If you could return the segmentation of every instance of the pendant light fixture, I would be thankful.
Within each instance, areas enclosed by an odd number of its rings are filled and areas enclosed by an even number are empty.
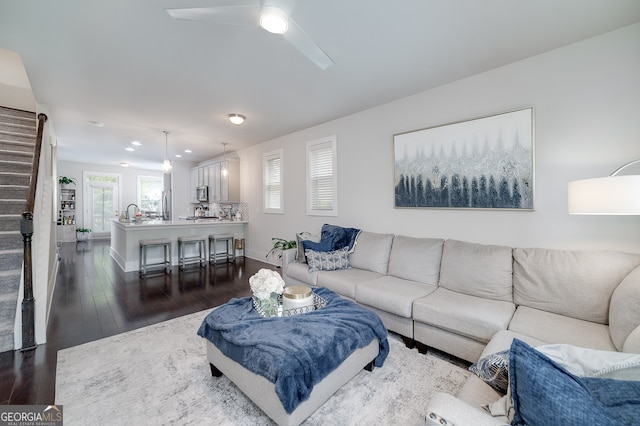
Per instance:
[[[162,132],[165,134],[165,158],[163,162],[162,168],[164,173],[170,173],[172,168],[171,162],[168,158],[168,136],[169,132],[165,130],[165,131]]]
[[[224,150],[222,164],[222,170],[221,172],[223,177],[227,177],[228,175],[228,170],[226,160],[226,149],[227,143],[225,142],[222,143]]]

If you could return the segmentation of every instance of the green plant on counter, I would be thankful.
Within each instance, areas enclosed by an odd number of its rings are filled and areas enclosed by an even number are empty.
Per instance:
[[[87,228],[78,228],[77,227],[76,232],[81,233],[88,233],[92,232],[92,230]]]
[[[282,251],[298,247],[295,240],[287,240],[280,238],[272,238],[273,247],[266,255],[267,259],[272,253],[277,253],[277,258],[280,259],[282,258]]]
[[[76,183],[74,178],[70,178],[65,176],[60,176],[58,182],[59,180],[59,184],[73,184],[75,185]]]

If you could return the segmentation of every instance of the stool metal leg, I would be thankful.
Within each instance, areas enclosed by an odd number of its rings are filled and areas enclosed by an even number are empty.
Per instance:
[[[165,267],[165,271],[167,274],[171,274],[171,244],[168,244],[164,246],[164,255]]]
[[[184,270],[185,263],[184,262],[184,244],[183,242],[179,242],[179,268],[180,270]]]
[[[231,263],[234,263],[235,261],[235,254],[234,243],[233,238],[229,239],[228,239],[226,244],[228,257],[228,262],[229,260],[229,256],[231,259]]]

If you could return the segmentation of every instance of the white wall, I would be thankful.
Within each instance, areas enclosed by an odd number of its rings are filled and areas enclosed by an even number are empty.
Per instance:
[[[271,237],[294,238],[297,231],[319,232],[322,223],[356,227],[369,231],[457,239],[489,244],[570,249],[613,249],[640,253],[640,218],[636,216],[570,216],[567,212],[567,181],[605,176],[624,163],[640,158],[640,23],[422,93],[254,146],[239,152],[241,167],[242,199],[250,204],[251,214],[247,242],[249,256],[262,260],[269,249]],[[394,209],[393,166],[393,134],[486,116],[530,106],[535,107],[535,211],[499,211],[412,209]],[[338,155],[339,217],[312,217],[305,214],[305,142],[333,134],[337,135]],[[284,148],[284,215],[262,214],[262,153],[278,148]]]

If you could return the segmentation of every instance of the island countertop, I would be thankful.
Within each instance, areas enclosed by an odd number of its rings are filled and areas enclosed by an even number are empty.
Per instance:
[[[178,237],[199,235],[206,239],[213,234],[232,234],[236,240],[244,238],[244,229],[248,221],[223,220],[211,218],[193,220],[179,219],[167,221],[159,219],[131,222],[123,222],[114,218],[111,222],[111,238],[110,255],[125,272],[137,271],[139,267],[139,241],[145,239],[169,238],[172,242],[172,265],[178,265],[178,254],[177,241]],[[155,257],[155,253],[151,253],[150,261]]]
[[[139,228],[150,229],[156,227],[162,228],[165,227],[173,227],[198,226],[203,225],[207,226],[214,225],[245,224],[249,222],[247,221],[228,220],[213,218],[203,218],[194,220],[190,219],[179,219],[171,220],[155,219],[131,222],[123,222],[118,219],[112,219],[113,225],[118,225],[124,229]]]

